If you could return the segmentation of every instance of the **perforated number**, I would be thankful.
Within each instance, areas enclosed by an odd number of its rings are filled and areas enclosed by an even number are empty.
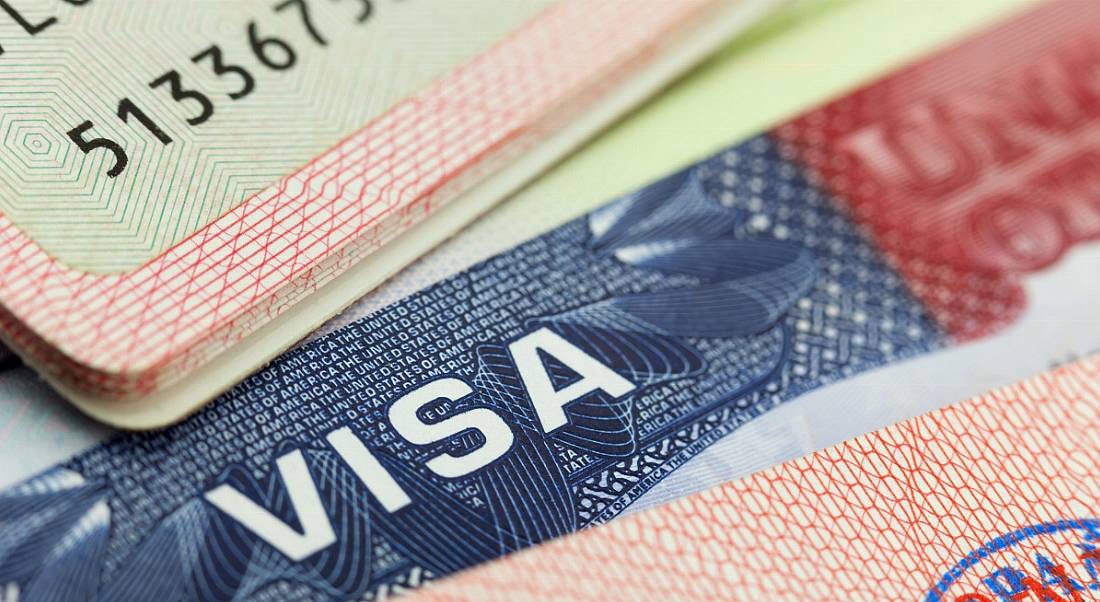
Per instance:
[[[128,164],[128,157],[121,145],[109,139],[103,138],[84,139],[85,134],[94,127],[93,121],[85,121],[84,123],[69,131],[68,136],[83,153],[88,154],[97,149],[106,149],[113,153],[115,162],[111,169],[107,171],[107,176],[113,179],[122,173]]]
[[[185,87],[182,76],[178,70],[172,69],[150,82],[148,88],[156,90],[166,86],[174,101],[192,106],[197,113],[185,120],[190,126],[198,126],[213,118],[217,108],[210,96],[199,90]],[[298,54],[292,45],[280,37],[260,34],[258,22],[254,20],[247,24],[247,32],[250,49],[260,63],[273,71],[285,71],[297,65]],[[238,100],[251,94],[258,84],[253,72],[238,64],[227,63],[222,47],[213,45],[189,58],[192,63],[198,65],[206,64],[216,77],[235,76],[239,81],[239,88],[226,94],[232,100]],[[106,173],[109,178],[117,178],[129,165],[129,157],[120,142],[88,134],[96,126],[89,119],[66,133],[85,155],[97,150],[106,150],[113,154],[114,163]],[[329,41],[315,22],[310,0],[281,0],[272,7],[275,13],[296,12],[306,33],[318,46],[329,46]],[[173,138],[129,98],[123,98],[118,102],[117,117],[126,124],[133,120],[164,145],[172,144]],[[5,0],[0,0],[0,12],[6,13],[30,35],[36,35],[56,23],[56,18],[50,18],[38,23],[29,22]],[[354,19],[360,24],[366,22],[374,15],[374,0],[351,0],[361,8]],[[92,0],[60,0],[75,7],[89,4]]]
[[[261,38],[258,29],[257,23],[253,21],[248,24],[249,45],[259,61],[272,70],[282,71],[292,67],[296,64],[297,56],[293,49],[288,43],[281,39],[273,36]]]
[[[149,88],[156,89],[168,83],[173,100],[180,102],[190,100],[199,104],[200,114],[186,120],[190,125],[195,126],[200,125],[210,119],[214,113],[214,105],[206,95],[198,91],[185,89],[182,84],[181,77],[177,71],[173,70],[166,73],[149,84]]]
[[[124,98],[119,102],[117,116],[125,123],[129,123],[129,117],[132,116],[161,142],[165,145],[172,143],[172,138],[165,132],[147,115],[128,98]]]
[[[288,8],[297,7],[305,28],[309,34],[319,45],[324,46],[328,44],[327,40],[322,36],[314,24],[312,20],[308,5],[305,0],[287,0],[275,6],[275,12],[282,12]]]
[[[373,4],[372,0],[358,0],[362,6],[361,12],[356,19],[360,24],[365,22],[373,15]],[[333,0],[337,2],[341,0]]]
[[[215,45],[192,57],[192,62],[198,65],[209,58],[214,74],[220,77],[230,74],[240,77],[242,85],[238,91],[228,94],[230,99],[237,100],[247,96],[255,89],[255,79],[245,68],[235,65],[227,65],[224,61],[223,53],[220,47]]]

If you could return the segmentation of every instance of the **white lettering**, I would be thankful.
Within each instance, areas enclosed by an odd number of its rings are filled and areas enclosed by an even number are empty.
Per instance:
[[[475,408],[430,424],[423,421],[417,413],[424,405],[442,398],[455,401],[474,393],[469,385],[458,378],[443,378],[428,383],[401,397],[390,407],[388,415],[390,423],[399,434],[411,443],[417,445],[427,445],[443,441],[466,430],[475,429],[484,437],[485,443],[476,450],[461,456],[443,453],[425,463],[428,469],[445,478],[459,478],[482,468],[503,455],[511,448],[514,438],[512,431],[498,414],[487,408]]]
[[[301,534],[229,484],[223,484],[205,493],[205,497],[210,503],[264,540],[293,561],[300,561],[332,544],[336,541],[334,530],[321,502],[316,486],[300,451],[296,450],[276,459],[277,469],[284,483],[294,512],[302,526]]]
[[[357,436],[346,426],[329,433],[326,438],[337,453],[388,512],[393,513],[410,504],[411,500],[401,487]]]
[[[512,343],[509,348],[517,369],[545,432],[549,433],[568,424],[563,407],[596,390],[602,390],[616,398],[624,395],[636,389],[636,385],[554,332],[544,327]],[[552,356],[579,374],[581,378],[560,390],[556,390],[539,355],[539,349]]]

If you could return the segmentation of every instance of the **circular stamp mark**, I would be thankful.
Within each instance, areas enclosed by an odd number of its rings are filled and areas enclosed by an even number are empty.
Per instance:
[[[1100,601],[1100,518],[1063,520],[1027,526],[991,539],[956,562],[925,595],[924,602],[1077,602]]]

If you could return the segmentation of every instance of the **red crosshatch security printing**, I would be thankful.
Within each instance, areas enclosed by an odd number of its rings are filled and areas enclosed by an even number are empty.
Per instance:
[[[546,133],[544,121],[562,106],[577,102],[577,90],[605,86],[679,27],[706,13],[716,0],[691,0],[649,4],[640,12],[636,0],[614,0],[599,3],[565,0],[558,2],[486,52],[395,107],[298,171],[253,197],[140,268],[121,275],[95,275],[68,268],[49,255],[7,217],[0,214],[0,328],[8,341],[31,357],[37,365],[70,386],[103,397],[124,397],[148,392],[169,382],[237,341],[433,211],[484,172],[487,163]]]
[[[413,599],[446,602],[497,600],[756,600],[980,602],[1082,602],[1100,599],[1100,461],[1100,357],[1094,357],[1023,382],[856,439],[664,506],[532,549],[440,582]]]

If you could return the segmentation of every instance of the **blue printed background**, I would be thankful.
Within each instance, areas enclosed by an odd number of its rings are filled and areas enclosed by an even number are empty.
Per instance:
[[[337,599],[370,596],[423,581],[614,517],[669,472],[739,425],[808,390],[870,368],[940,347],[948,342],[849,219],[765,138],[760,136],[479,265],[279,359],[182,425],[154,434],[127,436],[111,441],[36,479],[0,494],[0,585],[15,583],[25,600],[186,598]],[[459,455],[482,444],[468,433],[434,446],[411,446],[385,427],[384,411],[400,394],[447,374],[472,383],[476,395],[434,408],[444,415],[475,407],[494,408],[511,427],[517,442],[500,460],[467,477],[451,483],[423,469],[423,461],[444,451]],[[640,387],[619,400],[599,390],[566,407],[569,425],[547,436],[539,427],[505,347],[509,341],[539,328],[549,328]],[[297,522],[273,461],[290,450],[301,450],[338,535],[338,543],[296,564],[203,500],[202,492],[228,482],[294,526]],[[348,424],[414,500],[412,506],[388,515],[322,439],[326,432]],[[547,357],[546,368],[559,388],[574,378],[569,368]]]

